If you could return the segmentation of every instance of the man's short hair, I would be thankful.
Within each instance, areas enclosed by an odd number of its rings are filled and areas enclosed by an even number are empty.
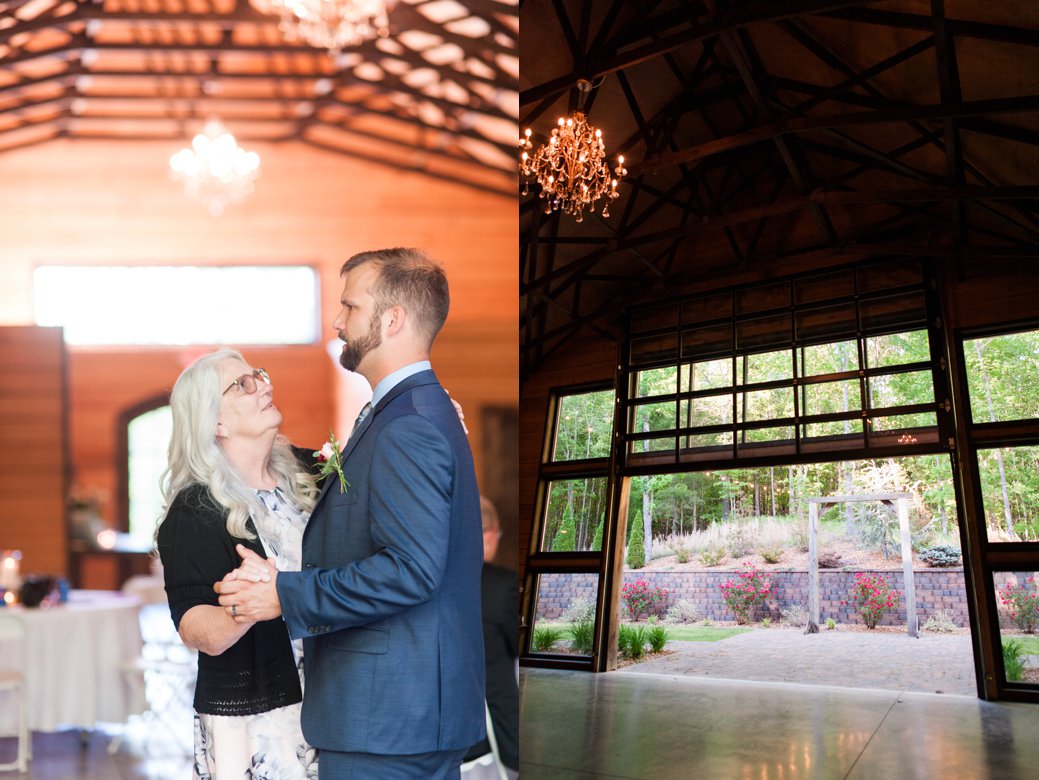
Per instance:
[[[442,267],[421,250],[413,248],[391,248],[362,252],[354,255],[342,266],[341,275],[365,264],[371,264],[378,270],[378,277],[371,291],[375,301],[375,317],[379,316],[391,306],[400,306],[412,317],[418,331],[426,336],[430,346],[445,322],[449,311],[450,299],[447,279]]]

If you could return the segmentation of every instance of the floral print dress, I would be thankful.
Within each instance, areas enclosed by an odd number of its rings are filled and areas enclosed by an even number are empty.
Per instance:
[[[300,722],[301,705],[297,703],[254,715],[238,716],[223,716],[195,713],[195,754],[193,778],[201,780],[317,780],[317,750],[308,745],[303,738]],[[301,567],[302,535],[309,515],[299,509],[277,488],[273,490],[256,490],[257,497],[264,510],[252,518],[268,558],[273,560],[280,571],[298,571]],[[303,680],[302,640],[293,640],[293,648],[302,687]]]

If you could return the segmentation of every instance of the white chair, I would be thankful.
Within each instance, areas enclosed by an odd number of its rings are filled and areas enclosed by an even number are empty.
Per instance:
[[[17,736],[17,756],[13,762],[0,765],[0,771],[16,770],[24,774],[28,769],[28,762],[31,758],[31,736],[28,729],[27,696],[24,674],[19,670],[26,668],[25,629],[22,620],[15,615],[0,610],[0,643],[16,643],[18,656],[20,661],[20,669],[0,669],[0,693],[16,697],[18,704],[18,725],[16,731],[0,733],[4,737]]]
[[[142,602],[139,617],[143,645],[141,655],[124,663],[121,668],[124,678],[146,703],[146,708],[142,715],[132,717],[145,728],[144,748],[164,730],[164,736],[180,746],[187,755],[191,753],[186,737],[191,735],[193,716],[192,700],[197,672],[197,653],[184,645],[172,623],[161,578],[146,575],[131,578],[123,585],[122,592],[138,597]],[[121,747],[125,731],[113,739],[108,748],[110,754],[116,753]]]
[[[487,735],[490,751],[481,756],[461,764],[461,773],[468,780],[489,780],[495,776],[500,780],[508,780],[508,775],[500,756],[499,749],[489,709],[485,700],[485,715]]]

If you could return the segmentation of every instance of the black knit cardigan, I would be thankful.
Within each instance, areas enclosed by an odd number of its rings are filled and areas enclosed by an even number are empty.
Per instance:
[[[241,563],[234,546],[239,542],[265,557],[259,538],[249,540],[233,538],[226,529],[226,510],[215,503],[205,485],[194,484],[185,488],[175,497],[158,531],[157,546],[164,570],[165,587],[174,624],[178,627],[185,613],[195,605],[219,605],[212,585]],[[200,713],[219,715],[249,715],[300,702],[302,693],[287,628],[281,617],[255,624],[232,646],[219,656],[198,653],[198,675],[194,699],[195,710]],[[248,528],[255,535],[255,528],[249,519]]]

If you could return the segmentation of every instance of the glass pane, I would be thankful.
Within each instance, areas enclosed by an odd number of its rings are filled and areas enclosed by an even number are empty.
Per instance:
[[[794,304],[803,304],[832,299],[840,297],[851,296],[854,292],[853,277],[850,271],[840,271],[794,280]]]
[[[809,438],[838,437],[852,435],[861,440],[862,424],[861,420],[840,420],[827,422],[811,423],[804,425],[803,438]]]
[[[697,323],[731,318],[732,314],[733,300],[731,293],[723,293],[687,301],[682,304],[682,320],[683,324]]]
[[[552,461],[565,461],[592,458],[609,457],[613,420],[614,394],[612,390],[563,396],[559,400],[559,412]]]
[[[599,575],[595,573],[546,573],[538,575],[536,599],[533,624],[531,628],[529,653],[534,654],[560,654],[590,656],[592,652],[593,627],[598,588]]]
[[[650,363],[675,362],[678,341],[677,335],[672,333],[649,338],[632,340],[630,348],[630,364],[636,366]]]
[[[738,446],[742,447],[745,444],[749,444],[767,442],[778,442],[793,441],[794,437],[794,431],[792,426],[780,426],[776,427],[744,430],[739,432],[738,437]]]
[[[703,427],[717,425],[732,424],[733,397],[729,393],[724,395],[708,396],[695,398],[683,403],[682,410],[682,426],[687,427]]]
[[[678,307],[676,303],[667,305],[645,309],[634,309],[631,314],[631,332],[637,333],[664,328],[678,328]]]
[[[1039,596],[1037,570],[1020,570],[1016,571],[997,571],[992,573],[992,580],[996,598],[1005,682],[1016,685],[1039,686],[1039,636],[1035,633],[1039,626]]]
[[[930,362],[928,335],[925,329],[866,338],[866,351],[869,368],[874,368],[894,366],[917,362]]]
[[[854,339],[827,344],[807,346],[798,350],[801,361],[801,375],[805,377],[824,375],[858,369],[858,354],[857,343]]]
[[[801,404],[800,414],[805,415],[814,415],[853,411],[861,408],[861,399],[860,384],[858,380],[845,380],[843,381],[814,384],[807,384],[802,386]]]
[[[825,339],[832,340],[844,336],[854,335],[857,331],[854,303],[847,303],[842,305],[796,312],[795,317],[795,336],[798,341],[816,341]]]
[[[732,386],[733,380],[733,361],[729,358],[710,361],[703,361],[682,365],[681,387],[692,391],[724,388]]]
[[[676,382],[677,370],[673,365],[661,368],[638,371],[637,376],[636,398],[673,394],[677,392],[677,386]]]
[[[646,439],[638,439],[630,441],[628,451],[629,455],[636,456],[651,453],[673,453],[676,445],[676,440],[672,435],[667,437]]]
[[[160,479],[168,464],[168,448],[172,432],[172,414],[169,406],[163,406],[140,415],[129,422],[127,430],[128,456],[129,530],[133,544],[147,550],[152,546],[155,529],[164,505],[160,484]]]
[[[762,318],[744,321],[737,323],[737,346],[739,350],[753,350],[771,347],[789,346],[791,341],[791,319],[789,315],[785,314],[779,316]]]
[[[736,308],[737,314],[759,312],[779,308],[785,308],[790,306],[790,285],[785,282],[757,286],[736,291]]]
[[[876,409],[913,404],[934,404],[933,376],[929,370],[903,373],[873,376],[868,378],[870,409]]]
[[[732,352],[732,325],[727,323],[723,325],[687,330],[682,333],[682,358],[692,358]]]
[[[978,467],[982,485],[982,495],[988,539],[993,542],[1039,541],[1039,446],[1029,446],[981,449],[977,451]]]
[[[1039,418],[1039,329],[999,336],[964,341],[964,354],[969,390],[972,419],[975,423]]]
[[[926,306],[923,292],[914,292],[906,294],[875,299],[861,300],[859,306],[861,327],[866,332],[890,329],[906,329],[906,326],[918,326],[926,324]]]
[[[792,417],[794,413],[794,388],[777,388],[773,389],[741,393],[737,398],[737,406],[738,422],[748,422]]]
[[[692,449],[705,448],[713,448],[722,447],[731,451],[732,439],[732,432],[721,432],[717,433],[694,434],[689,436],[684,439],[684,446]]]
[[[791,379],[793,375],[793,366],[792,355],[789,349],[778,351],[745,355],[737,359],[738,383],[743,384],[751,384]]]
[[[647,432],[674,429],[676,425],[676,403],[672,401],[660,403],[639,405],[633,408],[635,415],[633,432]]]
[[[315,269],[304,266],[198,266],[38,266],[33,273],[34,314],[38,325],[62,326],[67,344],[111,345],[116,344],[186,345],[191,344],[306,344],[315,342],[320,336],[318,321],[319,284]],[[185,316],[184,301],[191,301],[191,316]],[[145,294],[141,291],[161,291],[161,295]]]
[[[937,424],[936,416],[933,412],[902,415],[880,416],[868,418],[871,430],[875,432],[885,432],[923,428],[934,428]],[[917,443],[918,438],[900,443]]]
[[[589,478],[549,482],[549,493],[540,548],[541,552],[562,552],[596,550],[601,548],[601,527],[605,513],[606,477]]]

